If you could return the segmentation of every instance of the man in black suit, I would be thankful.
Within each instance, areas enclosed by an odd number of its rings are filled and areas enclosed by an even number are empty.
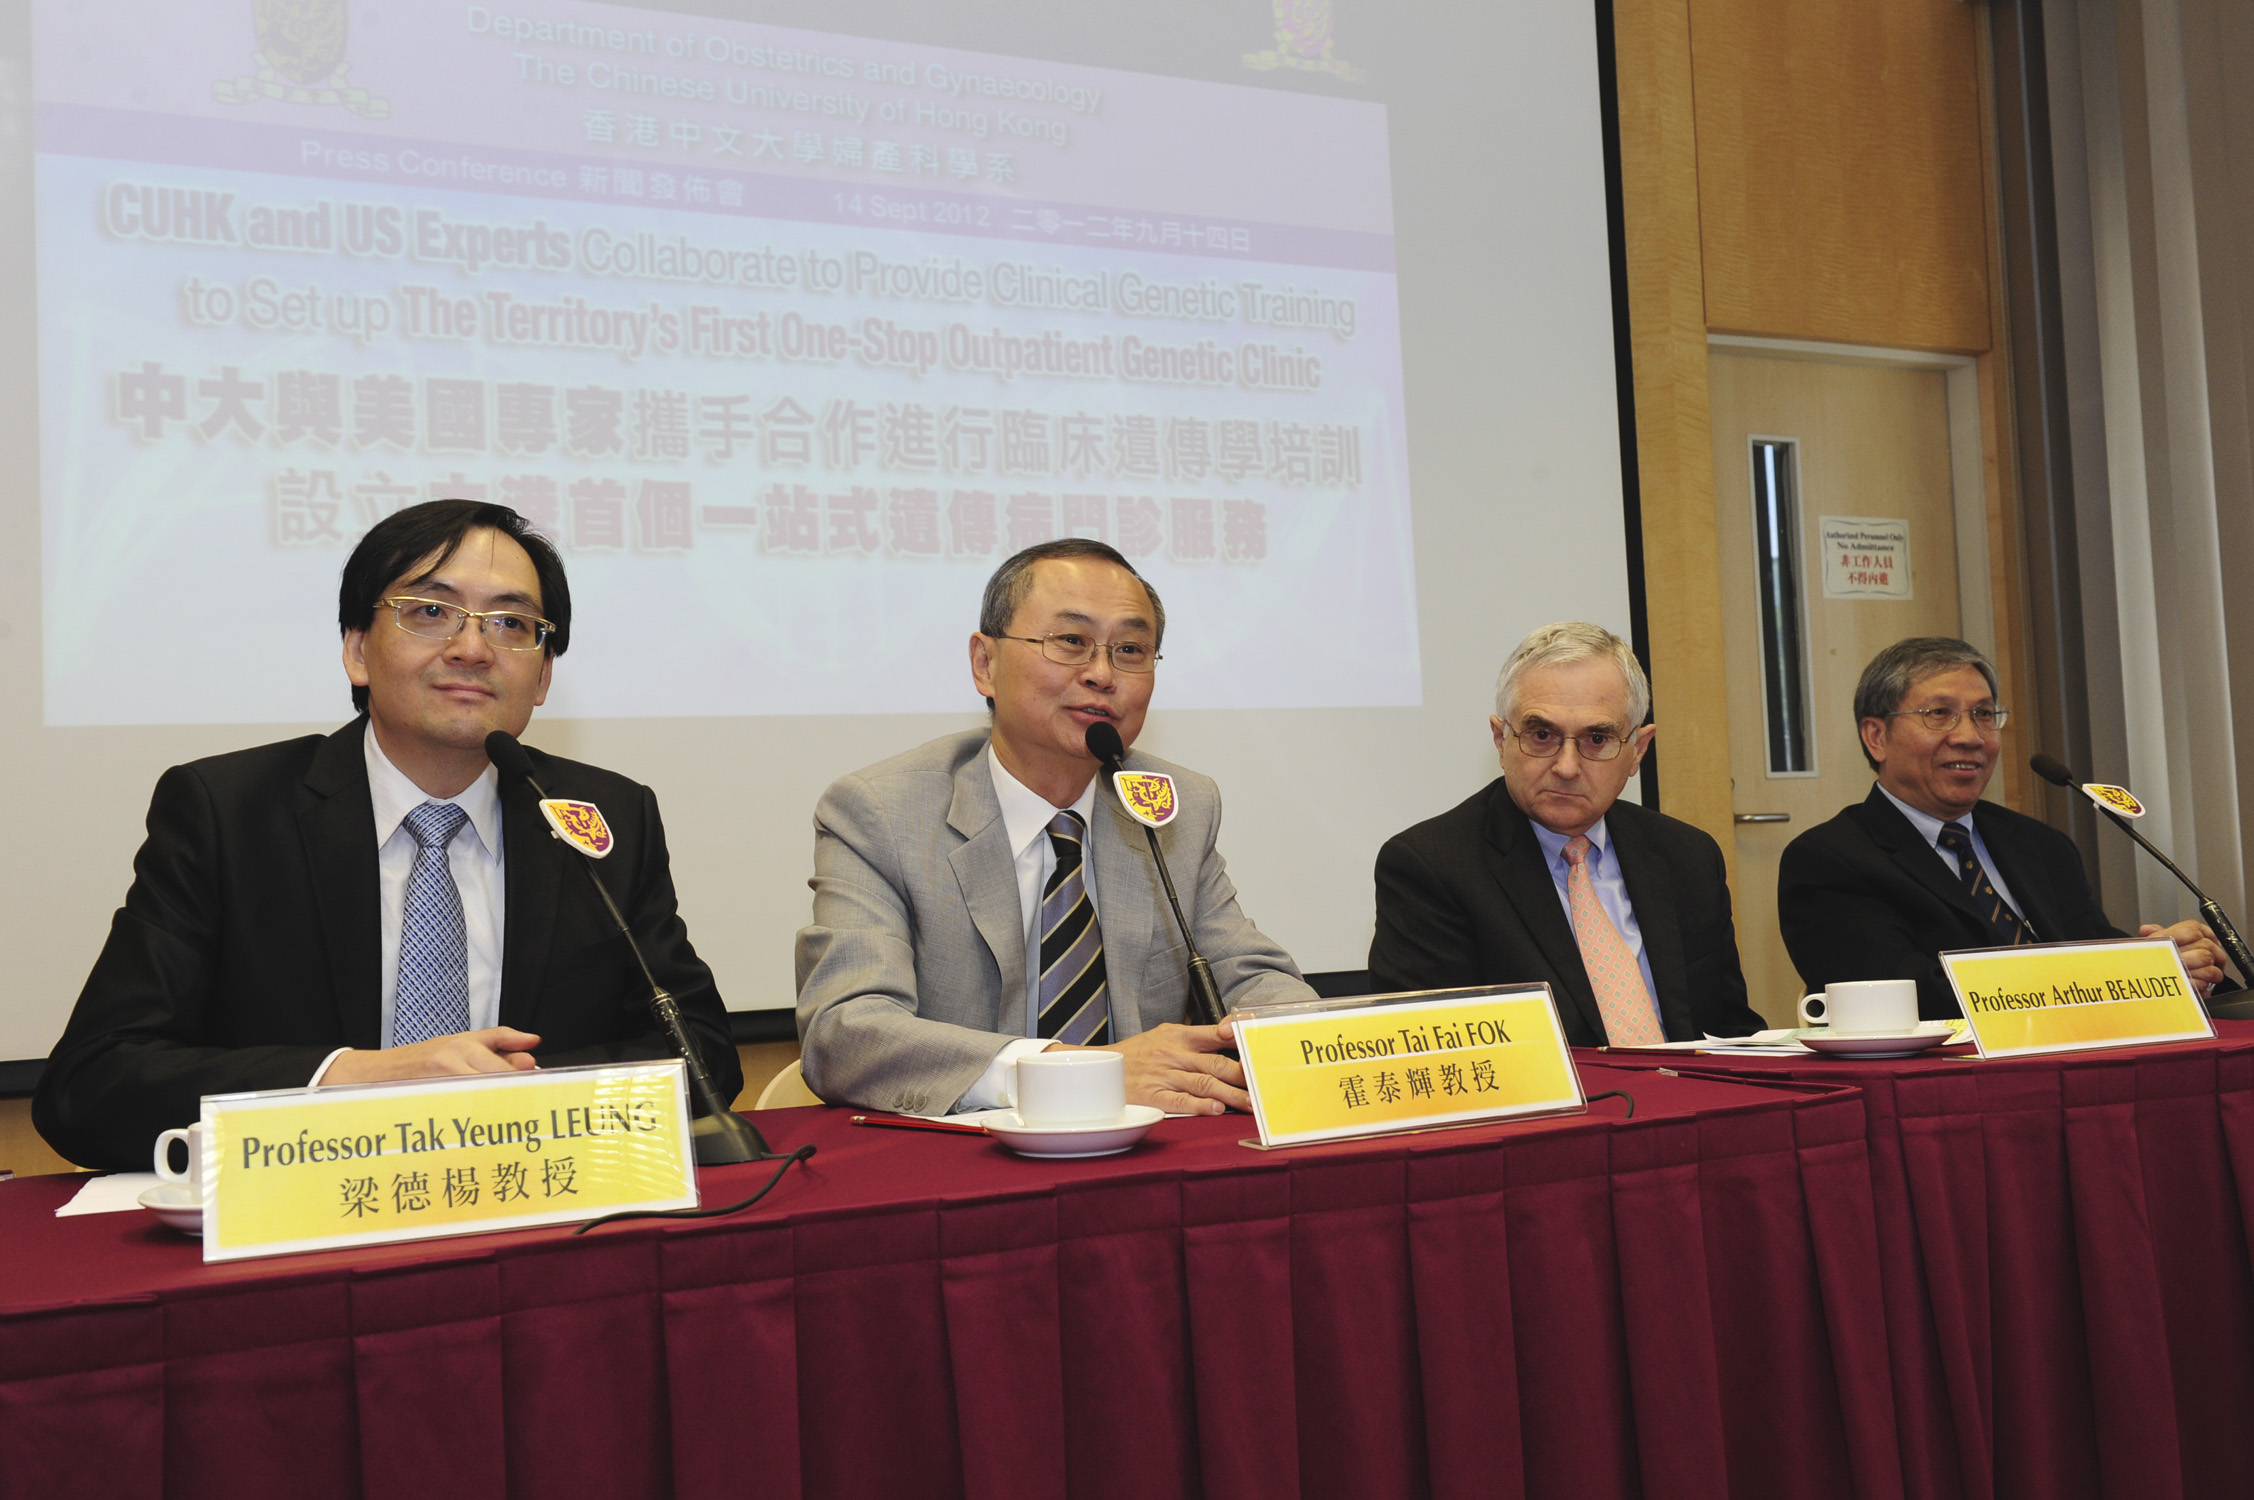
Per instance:
[[[1644,719],[1651,701],[1646,677],[1627,644],[1596,625],[1572,622],[1539,628],[1520,643],[1500,673],[1491,727],[1504,775],[1456,807],[1392,838],[1378,856],[1376,930],[1369,958],[1373,988],[1390,991],[1538,981],[1549,983],[1571,1045],[1631,1045],[1753,1032],[1764,1024],[1746,1002],[1722,854],[1714,839],[1694,827],[1617,799],[1657,733]]]
[[[338,731],[177,765],[158,781],[131,889],[36,1091],[34,1121],[55,1150],[84,1166],[146,1169],[157,1133],[195,1121],[205,1094],[668,1057],[631,952],[570,862],[583,857],[551,837],[528,786],[501,784],[482,747],[489,731],[523,732],[569,639],[570,599],[560,557],[513,509],[443,500],[397,512],[368,532],[346,563],[339,594],[344,664],[361,717]],[[721,1001],[677,914],[662,824],[650,790],[611,772],[529,751],[549,794],[597,804],[616,841],[600,872],[644,945],[657,980],[675,995],[723,1099],[742,1084]],[[246,600],[245,628],[261,628],[255,603]]]
[[[2077,848],[2063,832],[1981,797],[1999,760],[2008,710],[1999,705],[1995,670],[1984,654],[1960,639],[1919,637],[1896,642],[1873,659],[1858,682],[1854,704],[1863,751],[1878,778],[1867,798],[1792,840],[1779,863],[1778,907],[1783,938],[1799,974],[1813,989],[1838,981],[1911,978],[1918,982],[1921,1016],[1954,1017],[1961,1011],[1937,956],[1944,951],[2034,943],[2123,937],[2093,899]],[[2220,945],[2206,924],[2189,920],[2167,927],[2145,923],[2139,935],[2171,937],[2202,996],[2223,977]]]

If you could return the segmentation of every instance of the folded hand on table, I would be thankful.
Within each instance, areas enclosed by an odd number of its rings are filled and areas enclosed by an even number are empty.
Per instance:
[[[1232,1021],[1225,1020],[1217,1026],[1190,1026],[1168,1023],[1103,1048],[1124,1054],[1126,1103],[1157,1107],[1169,1113],[1218,1115],[1230,1108],[1249,1112],[1251,1103],[1240,1062],[1222,1053],[1234,1044]]]

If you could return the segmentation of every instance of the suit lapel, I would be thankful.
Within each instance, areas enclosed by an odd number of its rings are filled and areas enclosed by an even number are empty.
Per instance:
[[[1962,882],[1953,876],[1934,849],[1875,784],[1861,810],[1867,832],[1913,880],[1976,923],[1981,934],[1989,931],[1989,925]]]
[[[340,1033],[347,1044],[360,1049],[381,1046],[382,1022],[379,872],[372,801],[364,756],[365,718],[330,736],[320,747],[299,788],[297,818],[330,974]]]
[[[1556,977],[1559,1001],[1577,1007],[1593,1035],[1602,1038],[1606,1033],[1581,955],[1540,845],[1527,818],[1510,799],[1506,788],[1498,788],[1489,819],[1489,866],[1505,898],[1536,943]]]
[[[1652,851],[1642,843],[1641,831],[1633,818],[1607,818],[1606,823],[1612,855],[1618,862],[1655,988],[1662,1017],[1672,1040],[1697,1040],[1691,1015],[1688,970],[1672,882]]]
[[[964,840],[948,854],[962,895],[974,923],[993,956],[1000,975],[1003,1013],[1006,1018],[1021,1010],[1026,983],[1027,916],[1020,910],[1014,855],[994,791],[986,753],[982,750],[957,769],[947,825]]]
[[[1151,861],[1143,826],[1130,817],[1112,793],[1108,776],[1099,770],[1092,829],[1098,919],[1104,936],[1107,982],[1115,1039],[1168,1022],[1188,1021],[1186,952],[1183,973],[1184,1003],[1171,1009],[1155,1004],[1146,1016],[1141,960],[1166,946],[1156,929],[1162,919],[1154,886],[1158,877]],[[1161,832],[1162,845],[1170,842],[1168,834]]]
[[[538,1012],[547,961],[551,955],[565,860],[582,857],[559,846],[538,809],[538,796],[521,779],[504,777],[501,792],[505,916],[500,1024],[538,1033]]]

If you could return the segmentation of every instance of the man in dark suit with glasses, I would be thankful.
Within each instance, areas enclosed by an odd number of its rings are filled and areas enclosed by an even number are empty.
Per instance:
[[[1692,826],[1618,798],[1654,738],[1648,682],[1627,643],[1593,623],[1565,622],[1537,629],[1518,645],[1500,673],[1490,726],[1504,775],[1456,807],[1388,840],[1376,863],[1376,930],[1370,953],[1371,984],[1381,992],[1537,981],[1549,983],[1571,1045],[1634,1045],[1754,1032],[1763,1021],[1747,1004],[1722,853],[1713,838]]]
[[[34,1121],[57,1152],[87,1167],[146,1169],[158,1133],[196,1120],[202,1095],[672,1056],[646,1010],[647,986],[622,939],[521,783],[502,784],[483,747],[491,730],[524,731],[570,638],[571,598],[556,551],[510,508],[451,499],[403,509],[372,527],[345,563],[338,597],[344,668],[359,716],[341,730],[176,765],[157,782],[132,887],[36,1090]],[[597,804],[615,840],[600,872],[684,1018],[723,1099],[742,1084],[721,1001],[677,914],[662,824],[651,791],[620,775],[527,749],[549,794]]]
[[[1953,638],[1915,637],[1887,646],[1864,670],[1853,698],[1861,745],[1877,781],[1866,798],[1792,840],[1779,863],[1778,909],[1783,938],[1802,979],[1813,988],[1843,981],[1908,978],[1918,981],[1920,1015],[1937,1019],[1961,1013],[1937,955],[1950,950],[2123,937],[2094,900],[2075,843],[2057,828],[1982,798],[2000,758],[2010,711],[2000,703],[1995,667],[1977,648]],[[2166,927],[2145,923],[2139,933],[2171,937],[2201,994],[2224,979],[2220,945],[2207,925],[2192,919]]]

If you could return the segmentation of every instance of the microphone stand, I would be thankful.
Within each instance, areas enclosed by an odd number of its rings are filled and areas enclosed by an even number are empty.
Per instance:
[[[696,1162],[701,1165],[800,1159],[813,1153],[809,1146],[787,1157],[773,1151],[755,1126],[728,1107],[730,1102],[721,1098],[690,1038],[675,998],[656,980],[621,911],[594,869],[592,859],[576,849],[582,857],[576,860],[627,943],[650,988],[649,1007],[665,1036],[685,1062],[692,1089],[704,1114],[690,1125]],[[498,766],[505,760],[522,762],[511,767],[543,801],[550,800],[512,736],[509,747],[516,754],[489,755]]]
[[[2245,982],[2254,983],[2254,955],[2232,921],[2215,900],[2210,896],[2162,851],[2140,833],[2127,818],[2094,798],[2086,799],[2164,867],[2198,899],[2201,916],[2217,936]],[[2042,766],[2034,766],[2038,773],[2057,785],[2074,789],[2078,779],[2068,770],[2064,779],[2048,774]]]
[[[1148,841],[1153,861],[1158,870],[1167,899],[1189,952],[1188,967],[1192,1008],[1200,1024],[1217,1027],[1225,1018],[1226,1012],[1209,963],[1199,951],[1180,907],[1175,887],[1161,852],[1156,829],[1137,819]],[[1124,769],[1122,759],[1116,755],[1101,758],[1107,774],[1117,774]]]

